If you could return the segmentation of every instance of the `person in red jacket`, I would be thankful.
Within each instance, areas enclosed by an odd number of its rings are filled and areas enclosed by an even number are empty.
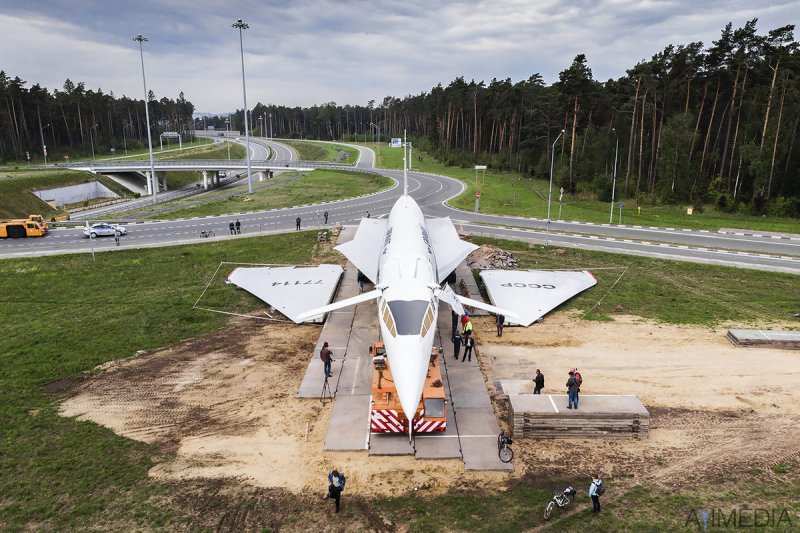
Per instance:
[[[324,370],[326,378],[328,377],[332,377],[331,368],[332,360],[332,353],[328,347],[328,343],[327,341],[323,343],[323,347],[320,352],[320,357],[324,364]]]

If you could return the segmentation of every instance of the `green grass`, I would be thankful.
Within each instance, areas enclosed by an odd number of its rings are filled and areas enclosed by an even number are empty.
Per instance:
[[[370,173],[328,170],[313,170],[299,179],[273,185],[273,181],[255,182],[253,194],[248,194],[246,184],[233,190],[208,193],[201,201],[197,198],[190,198],[159,206],[159,211],[154,213],[150,210],[142,210],[123,214],[122,217],[137,217],[169,219],[243,212],[278,208],[332,201],[375,192],[385,189],[393,183],[389,178]],[[277,182],[294,174],[282,174],[273,179]],[[166,212],[162,211],[165,206],[177,208]]]
[[[512,251],[519,261],[519,268],[544,269],[584,269],[592,271],[599,281],[596,286],[563,304],[558,310],[575,310],[594,320],[607,320],[615,314],[629,314],[667,323],[715,326],[729,322],[757,325],[790,321],[800,299],[800,286],[795,275],[774,273],[729,267],[662,260],[635,256],[602,253],[579,249],[568,249],[481,238],[469,239],[478,244],[494,244]]]
[[[0,483],[0,530],[15,530],[33,525],[35,529],[140,529],[123,523],[142,524],[147,529],[172,523],[177,511],[160,503],[169,487],[148,481],[147,471],[159,458],[155,447],[119,437],[101,426],[59,417],[53,395],[47,391],[46,384],[59,380],[72,381],[103,362],[132,355],[137,350],[150,350],[212,330],[228,323],[224,316],[191,309],[220,261],[300,264],[308,260],[317,245],[313,231],[265,238],[250,238],[218,243],[98,254],[96,264],[88,254],[0,261],[0,308],[5,317],[0,326]],[[225,290],[222,275],[214,286],[212,303],[234,309],[251,309],[259,304],[243,291]]]
[[[449,202],[454,207],[473,212],[476,193],[481,193],[480,208],[482,213],[533,218],[547,219],[549,180],[527,179],[516,173],[493,170],[477,171],[473,169],[442,165],[426,152],[414,149],[411,158],[412,170],[445,175],[463,181],[467,187],[464,193]],[[800,233],[800,220],[791,218],[750,216],[745,214],[720,212],[712,206],[704,206],[702,214],[695,208],[692,215],[687,215],[686,205],[641,206],[640,212],[631,198],[624,199],[616,198],[613,223],[619,223],[619,202],[623,201],[622,224],[631,225],[717,230],[721,228],[733,228],[790,233]],[[560,215],[561,220],[609,223],[610,203],[597,201],[586,195],[564,195]],[[381,168],[402,169],[403,149],[392,148],[386,143],[382,143],[376,166]],[[550,217],[553,221],[559,218],[559,186],[554,183],[550,206]],[[378,154],[374,143],[356,143],[370,148]],[[424,161],[417,159],[421,155]]]
[[[295,149],[299,160],[312,161],[327,161],[332,162],[337,161],[343,164],[354,164],[358,157],[358,151],[351,147],[342,145],[323,142],[309,141],[288,141],[282,140],[281,143],[285,144]],[[348,154],[347,158],[338,159],[341,151]]]
[[[33,191],[84,183],[91,181],[98,181],[121,196],[132,196],[131,192],[108,177],[87,172],[74,170],[54,169],[52,170],[36,170],[4,171],[0,172],[0,218],[25,217],[29,214],[40,214],[47,219],[63,215],[66,211],[54,209],[30,192]]]
[[[0,327],[0,530],[37,529],[48,530],[89,529],[124,530],[179,529],[192,522],[193,508],[185,502],[209,499],[222,504],[219,514],[204,513],[202,527],[213,528],[217,518],[241,502],[216,500],[216,488],[189,483],[162,484],[150,481],[146,472],[168,451],[117,436],[104,427],[57,416],[58,398],[51,390],[64,389],[99,364],[194,337],[229,323],[222,315],[192,310],[193,304],[220,261],[303,264],[318,252],[314,231],[156,249],[124,250],[98,254],[96,264],[88,254],[0,260],[0,310],[5,318]],[[589,310],[612,285],[622,267],[629,269],[591,317],[631,313],[669,322],[710,324],[730,319],[764,321],[781,319],[800,298],[800,288],[793,276],[552,248],[530,247],[523,243],[501,243],[520,259],[520,266],[548,268],[609,267],[613,270],[597,270],[598,286],[567,304],[564,309]],[[689,509],[710,505],[727,508],[749,502],[799,506],[800,486],[794,465],[782,464],[772,470],[780,475],[744,472],[723,491],[695,487],[677,494],[649,485],[618,490],[611,478],[603,515],[593,518],[582,507],[558,515],[550,528],[555,531],[585,530],[589,522],[595,530],[667,531],[682,527]],[[511,485],[507,491],[471,490],[438,496],[367,499],[364,508],[411,527],[411,531],[448,530],[518,531],[541,524],[541,514],[550,490],[520,481]],[[230,289],[219,274],[200,305],[245,313],[262,305],[246,293]],[[296,506],[311,507],[310,497],[298,495]],[[203,497],[191,500],[189,493]]]

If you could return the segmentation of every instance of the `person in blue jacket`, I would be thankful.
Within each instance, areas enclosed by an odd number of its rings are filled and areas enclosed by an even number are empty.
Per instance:
[[[598,489],[602,484],[602,482],[599,475],[594,475],[591,483],[589,489],[589,496],[591,497],[593,505],[593,512],[599,513],[601,509],[600,505]]]
[[[327,498],[331,498],[335,500],[336,507],[335,507],[337,514],[340,509],[340,502],[341,494],[344,489],[346,481],[345,475],[336,469],[335,469],[328,474],[329,488]]]

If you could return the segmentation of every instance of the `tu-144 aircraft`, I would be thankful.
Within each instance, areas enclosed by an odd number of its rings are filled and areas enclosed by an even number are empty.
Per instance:
[[[463,305],[483,309],[492,313],[505,315],[509,322],[527,326],[574,295],[594,285],[597,281],[590,272],[560,272],[493,270],[481,273],[495,306],[456,294],[445,281],[456,268],[477,246],[461,240],[450,218],[425,218],[418,204],[408,195],[406,170],[404,167],[404,192],[385,219],[368,218],[362,219],[353,240],[335,247],[375,285],[373,291],[303,312],[297,312],[297,295],[283,289],[292,282],[281,283],[244,275],[247,269],[237,268],[229,277],[229,281],[255,294],[280,310],[297,324],[337,309],[373,300],[377,301],[378,321],[398,396],[405,415],[411,420],[420,401],[434,339],[440,302],[444,301],[458,314],[464,314]]]

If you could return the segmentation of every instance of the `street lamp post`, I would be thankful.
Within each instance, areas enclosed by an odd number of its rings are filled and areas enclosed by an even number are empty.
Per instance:
[[[154,169],[154,163],[152,147],[152,141],[150,129],[149,109],[148,100],[148,93],[146,85],[146,81],[143,58],[143,42],[147,41],[148,39],[140,34],[132,39],[139,43],[140,47],[140,55],[142,70],[145,108],[146,112],[146,119],[148,139],[149,158],[151,174],[150,175],[153,198],[154,202],[157,198],[158,181]]]
[[[617,169],[617,162],[618,148],[619,142],[617,134],[614,127],[611,132],[614,132],[616,140],[614,166],[613,171],[612,190],[610,210],[610,218],[609,223],[613,223],[613,217],[615,194],[615,189]]]
[[[52,125],[48,124],[43,127],[40,128],[40,132],[42,145],[44,161],[45,166],[47,163],[47,152],[43,134],[44,129],[45,129],[51,126]]]
[[[249,134],[248,111],[246,97],[246,90],[245,75],[243,51],[243,44],[242,31],[249,28],[249,25],[243,22],[240,18],[231,26],[238,29],[240,34],[240,44],[241,62],[243,86],[244,115],[245,123],[246,149],[246,155],[248,179],[248,193],[253,193],[250,154]]]
[[[378,163],[380,160],[380,129],[378,125],[374,123],[371,123],[371,125],[375,126],[375,127],[377,131],[377,138],[376,143],[378,155]]]
[[[228,160],[230,161],[231,157],[230,156],[230,142],[229,138],[226,138],[226,141],[228,153]],[[229,137],[230,129],[230,120],[228,117],[225,121],[228,135]]]
[[[93,135],[92,131],[97,127],[97,124],[93,125],[95,126],[90,127],[89,131],[90,135],[90,143],[92,154],[92,158],[93,162],[95,160],[95,156],[93,139]]]
[[[271,141],[273,137],[272,120],[272,113],[269,113],[269,138]]]
[[[126,157],[128,154],[127,149],[126,130],[128,126],[128,124],[124,124],[122,129],[123,135],[123,140],[125,153]]]
[[[261,129],[261,137],[264,138],[264,134],[265,118],[266,118],[264,113],[262,113],[262,114],[259,118]]]
[[[551,207],[552,185],[554,165],[554,155],[555,145],[566,130],[562,129],[552,145],[551,154],[551,164],[549,186],[548,200],[547,221],[546,241],[546,245],[549,244],[549,230],[551,222],[550,217]]]

